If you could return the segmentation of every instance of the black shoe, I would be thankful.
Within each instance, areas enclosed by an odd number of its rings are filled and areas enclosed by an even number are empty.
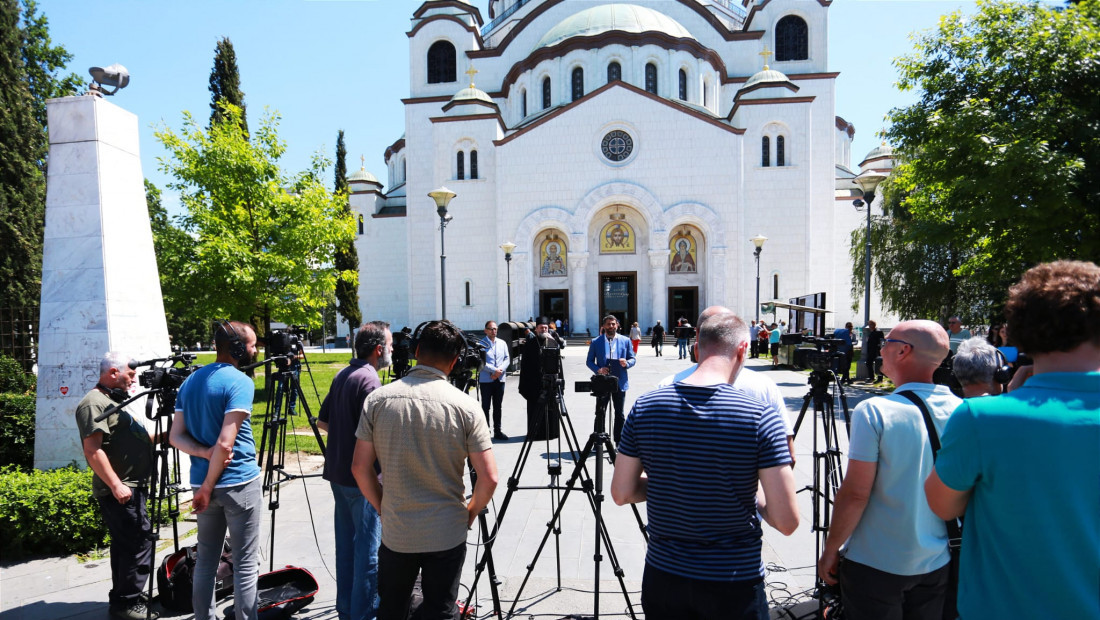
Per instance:
[[[510,438],[502,432],[499,429],[495,431],[493,439],[500,441],[506,441]]]
[[[128,607],[110,607],[110,617],[119,620],[156,620],[161,615],[156,612],[150,612],[147,607],[145,602],[139,601]]]

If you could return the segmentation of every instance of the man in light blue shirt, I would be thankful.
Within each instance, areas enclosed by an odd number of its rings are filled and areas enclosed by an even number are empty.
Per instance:
[[[857,406],[852,415],[848,470],[835,498],[833,518],[818,566],[820,577],[829,584],[840,582],[845,617],[854,620],[905,619],[910,620],[942,620],[950,559],[946,524],[928,508],[922,482],[932,470],[933,458],[927,426],[920,409],[899,392],[911,392],[925,402],[938,435],[961,400],[946,387],[932,384],[932,375],[948,351],[948,333],[933,321],[917,320],[900,323],[885,340],[881,353],[883,373],[899,386],[892,395],[868,399]],[[847,541],[844,563],[839,563],[840,547]]]
[[[593,373],[617,377],[617,388],[611,396],[614,413],[613,437],[617,446],[621,435],[625,419],[624,414],[625,393],[629,387],[627,370],[635,365],[636,361],[631,340],[618,333],[619,322],[614,315],[608,315],[603,319],[600,336],[592,340],[586,359],[586,364]]]
[[[494,440],[507,440],[508,436],[501,431],[502,417],[502,401],[505,391],[505,381],[509,360],[508,344],[497,338],[498,327],[494,321],[490,320],[485,323],[485,338],[481,341],[486,350],[483,364],[479,374],[479,386],[482,408],[488,425],[490,421],[489,416],[490,403],[493,409]]]

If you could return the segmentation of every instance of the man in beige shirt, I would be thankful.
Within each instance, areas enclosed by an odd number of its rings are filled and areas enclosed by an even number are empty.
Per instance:
[[[430,321],[420,331],[415,353],[418,364],[402,379],[374,391],[366,401],[358,429],[352,471],[361,492],[382,516],[382,542],[379,552],[379,619],[407,619],[409,599],[418,573],[422,573],[423,613],[432,618],[457,618],[456,603],[468,529],[492,496],[499,480],[489,430],[477,401],[449,384],[447,379],[464,345],[462,332],[448,321]],[[468,457],[478,477],[471,498],[467,504],[462,470]],[[381,483],[372,468],[376,458],[381,466]]]

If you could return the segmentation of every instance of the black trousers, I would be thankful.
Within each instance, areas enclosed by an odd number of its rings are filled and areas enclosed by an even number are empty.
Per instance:
[[[750,340],[750,358],[759,358],[759,344],[758,339],[754,338]]]
[[[503,381],[479,382],[482,408],[485,415],[487,424],[490,424],[489,412],[491,403],[493,410],[492,428],[496,431],[501,431],[502,413],[502,401],[505,391],[505,385]]]
[[[446,551],[420,553],[401,553],[390,550],[383,543],[379,549],[379,562],[378,585],[380,599],[378,613],[378,620],[406,620],[409,616],[410,599],[417,575],[421,573],[421,584],[423,596],[420,612],[423,618],[447,620],[458,619],[456,604],[458,595],[462,568],[466,553],[465,542]]]
[[[840,564],[839,579],[845,618],[849,620],[942,620],[946,589],[950,565],[922,575],[904,576],[887,573],[859,563],[845,560]]]
[[[110,533],[110,561],[112,573],[112,589],[109,594],[109,603],[115,607],[130,607],[137,603],[148,581],[153,553],[152,528],[146,509],[147,489],[136,488],[127,504],[121,504],[111,495],[96,498],[99,503],[102,517]]]
[[[611,402],[614,416],[613,427],[613,437],[615,445],[618,446],[625,421],[624,408],[625,392],[616,388],[611,395]]]
[[[644,569],[642,589],[642,606],[647,620],[767,620],[769,616],[763,580],[736,582],[724,582],[697,580],[672,574],[653,567],[647,563]]]

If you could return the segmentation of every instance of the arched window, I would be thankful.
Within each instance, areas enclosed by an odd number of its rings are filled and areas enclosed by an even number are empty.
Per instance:
[[[520,95],[521,99],[521,111],[524,118],[528,115],[527,101],[526,90],[522,90]]]
[[[456,179],[461,180],[465,179],[465,168],[464,151],[458,151],[456,155]]]
[[[645,90],[653,94],[657,94],[658,82],[656,65],[652,63],[647,63],[645,67]]]
[[[778,274],[773,274],[773,299],[779,299],[779,278]]]
[[[404,183],[407,179],[407,171],[406,160],[402,159],[401,164],[401,183]]]
[[[470,179],[479,179],[478,168],[478,152],[475,150],[471,150],[470,155]]]
[[[703,86],[703,106],[706,107],[709,105],[709,83],[704,81]]]
[[[427,58],[427,75],[429,84],[456,82],[456,51],[454,45],[448,41],[442,40],[432,44],[428,51]]]
[[[776,165],[780,167],[785,166],[785,137],[781,135],[776,137]]]
[[[621,65],[617,62],[611,62],[607,68],[607,82],[609,83],[621,80]]]
[[[789,15],[779,20],[777,24],[775,34],[775,56],[777,61],[783,61],[804,60],[808,58],[808,28],[806,22],[798,16]]]
[[[575,101],[584,96],[584,82],[583,69],[579,67],[573,69],[571,76],[572,96],[572,101]]]
[[[685,101],[687,100],[687,74],[684,69],[680,69],[678,74],[679,78],[679,90],[678,88],[679,99]]]
[[[360,235],[364,234],[364,215],[359,213],[358,218],[358,234]]]
[[[465,306],[472,306],[472,284],[468,279],[465,283]]]
[[[551,81],[549,77],[544,77],[542,84],[542,105],[543,109],[548,109],[551,104]]]
[[[770,166],[770,138],[767,136],[763,136],[761,142],[761,166],[766,167]]]

